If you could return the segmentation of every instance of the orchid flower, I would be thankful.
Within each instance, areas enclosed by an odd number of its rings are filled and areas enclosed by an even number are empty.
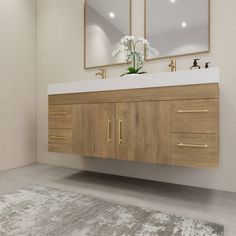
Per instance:
[[[126,62],[132,62],[133,66],[128,68],[128,72],[122,75],[122,76],[126,74],[143,74],[147,72],[141,72],[140,70],[142,69],[141,65],[143,64],[145,59],[145,55],[143,51],[137,51],[138,44],[141,44],[145,49],[147,54],[157,55],[159,54],[157,50],[156,49],[151,47],[150,44],[145,38],[141,37],[136,40],[134,36],[128,36],[128,35],[121,38],[120,43],[120,48],[112,53],[112,56],[116,57],[120,55],[124,55],[125,57]]]

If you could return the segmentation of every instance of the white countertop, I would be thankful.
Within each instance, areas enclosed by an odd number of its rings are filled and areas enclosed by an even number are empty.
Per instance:
[[[184,85],[202,84],[215,83],[220,83],[220,77],[219,68],[209,68],[211,69],[206,69],[187,71],[169,72],[154,74],[150,74],[135,76],[116,78],[109,78],[104,80],[100,79],[92,80],[85,80],[72,82],[53,84],[48,85],[48,95],[79,93],[90,92],[119,90],[159,87],[177,86]]]

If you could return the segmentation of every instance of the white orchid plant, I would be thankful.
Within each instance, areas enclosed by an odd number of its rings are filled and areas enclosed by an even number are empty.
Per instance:
[[[147,72],[141,71],[142,67],[141,65],[144,63],[144,51],[137,51],[138,45],[144,46],[142,47],[145,48],[147,54],[158,55],[158,51],[154,48],[151,47],[150,44],[145,38],[141,37],[136,40],[134,36],[123,36],[125,37],[121,38],[120,44],[120,48],[112,53],[113,57],[118,57],[119,55],[123,55],[125,56],[125,60],[127,63],[132,62],[132,66],[128,68],[128,72],[125,73],[120,76],[123,76],[129,74],[143,74]]]

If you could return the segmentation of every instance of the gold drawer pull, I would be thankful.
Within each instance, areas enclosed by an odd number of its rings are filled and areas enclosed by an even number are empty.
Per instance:
[[[190,144],[180,143],[178,144],[177,145],[177,146],[184,147],[188,147],[203,148],[208,148],[210,147],[206,144],[198,144],[200,145],[194,144]]]
[[[121,144],[123,142],[122,137],[122,121],[123,120],[119,119],[119,144]]]
[[[68,114],[68,112],[51,112],[50,115],[55,116],[63,116]]]
[[[111,138],[111,122],[113,121],[109,120],[108,119],[107,130],[107,140],[108,144],[111,143],[112,139]]]
[[[65,136],[50,136],[50,139],[57,140],[67,140],[67,137]]]
[[[202,110],[178,110],[177,113],[206,113],[210,111],[208,109],[204,109]]]

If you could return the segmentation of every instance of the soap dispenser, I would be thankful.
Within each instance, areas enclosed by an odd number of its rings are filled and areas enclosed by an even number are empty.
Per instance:
[[[209,68],[209,64],[212,62],[206,62],[205,67],[207,70]]]
[[[192,70],[196,69],[200,69],[202,68],[198,65],[198,61],[201,59],[194,59],[193,66],[189,69]]]

